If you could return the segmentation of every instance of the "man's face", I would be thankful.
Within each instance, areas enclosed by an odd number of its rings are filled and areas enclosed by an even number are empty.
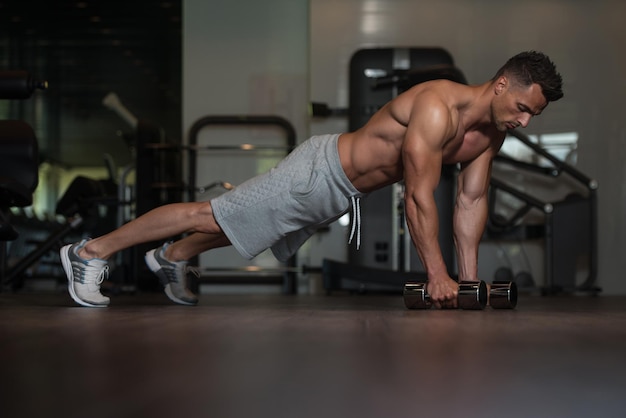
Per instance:
[[[506,76],[502,76],[497,81],[494,87],[496,95],[492,103],[492,117],[497,129],[502,132],[519,127],[525,128],[529,123],[531,118],[539,115],[548,104],[538,84],[532,84],[529,86],[523,86],[509,80]]]

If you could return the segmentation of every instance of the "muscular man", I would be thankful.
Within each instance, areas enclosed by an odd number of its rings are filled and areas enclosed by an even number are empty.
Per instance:
[[[187,260],[207,250],[232,244],[245,258],[252,258],[269,247],[279,260],[286,260],[322,225],[332,222],[353,208],[353,232],[360,229],[359,199],[367,193],[404,179],[406,217],[412,240],[425,267],[431,299],[436,307],[455,307],[458,285],[449,275],[438,244],[438,215],[434,194],[440,178],[442,164],[459,164],[458,189],[453,222],[460,280],[478,280],[477,263],[479,242],[485,226],[488,213],[487,197],[492,161],[502,144],[508,129],[527,126],[533,116],[541,114],[549,102],[562,98],[562,80],[553,63],[542,53],[531,51],[515,55],[486,83],[472,87],[445,80],[435,80],[416,85],[389,102],[373,115],[366,125],[354,132],[313,137],[303,143],[272,170],[245,182],[233,190],[211,201],[169,204],[150,211],[109,234],[63,247],[60,257],[67,275],[70,295],[79,304],[92,307],[107,306],[110,299],[100,294],[100,284],[108,272],[107,260],[116,252],[137,244],[189,233],[185,238],[148,252],[145,257],[149,268],[160,278],[170,299],[180,304],[196,304],[197,298],[186,288]]]

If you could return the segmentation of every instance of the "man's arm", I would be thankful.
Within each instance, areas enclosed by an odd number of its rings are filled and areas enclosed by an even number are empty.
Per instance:
[[[442,255],[438,240],[439,222],[434,193],[440,179],[444,145],[447,140],[453,136],[456,129],[448,108],[435,97],[421,97],[416,99],[403,146],[403,155],[405,190],[405,211],[409,232],[426,271],[428,279],[428,291],[435,307],[447,306],[455,307],[458,290],[458,284],[450,278]]]
[[[492,161],[500,146],[492,146],[475,159],[462,165],[457,181],[457,195],[453,219],[454,239],[457,252],[457,257],[460,281],[478,281],[478,250],[481,238],[485,228],[488,215],[488,191],[491,173]]]

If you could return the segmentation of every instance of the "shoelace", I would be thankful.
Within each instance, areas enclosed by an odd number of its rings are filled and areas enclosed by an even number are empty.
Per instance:
[[[200,277],[200,271],[198,267],[185,265],[181,267],[180,263],[172,263],[172,265],[167,266],[163,266],[164,270],[169,282],[181,282],[181,279],[185,279],[187,274],[190,273],[194,274],[196,277]],[[180,271],[180,277],[178,276]]]
[[[108,277],[109,270],[109,266],[99,267],[94,266],[75,263],[74,267],[79,270],[78,274],[82,270],[83,275],[77,274],[78,277],[82,277],[82,282],[87,283],[94,282],[99,285]]]
[[[191,273],[195,275],[195,276],[199,278],[200,276],[200,271],[199,267],[195,266],[186,266],[186,273]]]

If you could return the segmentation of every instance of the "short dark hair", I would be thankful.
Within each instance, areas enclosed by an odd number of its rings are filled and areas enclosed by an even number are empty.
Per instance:
[[[545,54],[535,51],[526,51],[518,54],[509,59],[498,71],[495,76],[494,80],[505,74],[511,76],[519,83],[524,86],[529,86],[534,83],[538,84],[541,88],[543,94],[547,101],[556,101],[563,97],[562,84],[562,77],[556,70],[554,63]]]

